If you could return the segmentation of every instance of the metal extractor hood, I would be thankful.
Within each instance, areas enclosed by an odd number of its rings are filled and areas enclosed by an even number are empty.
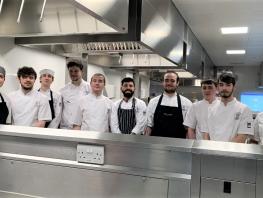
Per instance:
[[[65,29],[69,30],[66,32],[60,30],[55,34],[33,34],[28,33],[30,37],[25,33],[24,35],[15,35],[15,44],[46,49],[48,48],[54,53],[69,57],[88,55],[94,57],[90,60],[96,60],[95,55],[115,57],[116,64],[128,56],[142,61],[147,62],[150,66],[154,59],[158,59],[156,66],[165,66],[173,68],[182,68],[184,57],[184,38],[185,22],[179,14],[171,0],[164,0],[160,1],[152,0],[91,0],[87,1],[83,0],[51,0],[58,3],[65,2],[70,5],[73,13],[69,13],[57,14],[61,23],[61,15],[66,15],[68,19],[71,23],[66,23]],[[105,26],[103,31],[90,31],[82,32],[78,31],[82,28],[87,30],[93,27],[89,22],[93,20],[87,20],[83,17],[80,21],[78,12],[87,13]],[[49,9],[46,5],[42,24],[48,17],[48,12],[51,12],[51,3]],[[108,9],[100,10],[100,5],[102,5]],[[41,15],[41,9],[39,8],[38,15]],[[70,28],[71,29],[77,30],[73,32],[69,32]],[[164,58],[156,58],[157,54]],[[21,19],[21,24],[26,23]],[[47,6],[50,0],[47,0]],[[161,59],[165,58],[166,62]],[[1,14],[0,16],[0,24],[1,22]],[[74,29],[75,26],[79,27]],[[108,61],[103,63],[109,63]]]
[[[0,36],[19,37],[31,37],[46,36],[69,35],[91,34],[114,33],[118,32],[125,33],[128,31],[128,0],[90,0],[86,1],[80,0],[0,0]]]

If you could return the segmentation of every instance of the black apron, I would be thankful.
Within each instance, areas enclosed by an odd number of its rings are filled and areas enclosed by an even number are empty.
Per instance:
[[[48,127],[51,122],[55,117],[54,102],[53,97],[53,93],[50,89],[50,94],[51,100],[49,100],[49,104],[51,112],[52,118],[52,120],[51,121],[47,121],[45,124],[45,128],[49,128]],[[37,90],[40,91],[40,90],[41,89]]]
[[[170,137],[177,138],[186,138],[186,132],[185,128],[183,124],[183,116],[182,111],[181,100],[179,94],[177,94],[178,107],[174,107],[166,106],[161,105],[163,94],[162,94],[158,102],[154,115],[154,124],[151,135],[152,136]]]
[[[1,96],[1,92],[0,95],[2,102],[0,104],[0,124],[6,124],[6,120],[8,116],[9,112],[8,108],[4,99],[2,95]]]
[[[132,103],[132,109],[121,109],[121,105],[123,101],[123,99],[120,103],[118,109],[118,118],[119,128],[121,132],[121,133],[126,134],[131,134],[132,131],[136,124],[135,106],[135,98],[133,98]]]

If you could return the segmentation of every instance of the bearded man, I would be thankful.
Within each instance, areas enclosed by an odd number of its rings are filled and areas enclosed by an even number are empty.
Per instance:
[[[111,118],[111,130],[113,133],[132,134],[136,135],[143,134],[146,122],[146,106],[145,102],[135,97],[134,98],[135,85],[134,81],[132,78],[126,77],[121,82],[121,92],[123,93],[123,97],[122,99],[115,102],[113,108]]]
[[[187,131],[183,124],[184,119],[189,108],[191,107],[192,103],[190,100],[185,97],[178,94],[177,89],[179,85],[179,77],[177,73],[173,71],[168,71],[164,74],[163,83],[164,93],[152,99],[149,104],[147,110],[147,126],[145,130],[145,135],[158,136],[165,137],[182,138],[186,138]]]
[[[253,118],[251,110],[245,105],[239,102],[234,96],[234,91],[236,87],[236,79],[233,73],[228,72],[224,72],[219,76],[218,81],[218,89],[220,96],[220,104],[219,102],[215,108],[211,111],[206,123],[201,131],[204,133],[204,139],[208,140],[229,142],[244,143],[248,136],[254,136],[253,127]]]

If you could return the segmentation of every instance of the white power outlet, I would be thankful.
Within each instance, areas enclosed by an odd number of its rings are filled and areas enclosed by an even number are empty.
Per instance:
[[[90,145],[78,144],[77,147],[77,161],[80,162],[88,163],[99,164],[104,164],[104,146]]]

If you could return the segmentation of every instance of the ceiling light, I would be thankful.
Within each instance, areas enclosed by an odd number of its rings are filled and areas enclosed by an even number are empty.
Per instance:
[[[244,50],[226,50],[226,54],[233,55],[240,54],[244,54],[247,52]]]
[[[224,27],[222,28],[221,29],[221,33],[224,34],[246,34],[248,31],[248,27]]]

